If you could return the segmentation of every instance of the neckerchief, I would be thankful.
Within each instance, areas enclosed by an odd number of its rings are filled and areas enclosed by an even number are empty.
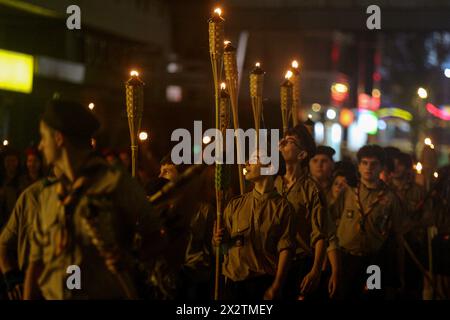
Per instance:
[[[68,190],[66,185],[62,182],[58,183],[56,191],[60,203],[64,208],[64,215],[62,215],[59,222],[61,226],[55,234],[55,255],[58,256],[69,246],[71,240],[69,235],[72,234],[72,218],[77,204],[83,192],[88,184],[88,180],[85,176],[81,176],[75,180],[70,190]]]
[[[297,182],[298,179],[296,178],[295,177],[294,181],[290,187],[286,189],[286,184],[284,178],[285,177],[281,177],[282,181],[282,192],[281,192],[283,196],[287,196],[290,192]]]
[[[355,190],[355,201],[357,206],[358,212],[360,215],[359,229],[361,233],[365,233],[366,229],[365,228],[366,221],[369,216],[373,211],[376,206],[381,200],[384,197],[385,193],[385,187],[384,183],[381,187],[381,189],[378,193],[376,198],[373,202],[369,204],[366,211],[364,211],[361,201],[360,196],[360,191],[361,183],[359,183],[357,187],[353,190]]]
[[[54,244],[55,244],[54,252],[56,256],[60,255],[71,243],[74,232],[73,227],[73,215],[80,198],[87,189],[92,183],[92,178],[95,174],[96,170],[103,164],[95,156],[91,155],[86,160],[84,165],[83,165],[78,178],[76,178],[74,182],[70,184],[66,179],[62,178],[56,188],[56,192],[60,203],[64,208],[64,214],[60,217],[59,222],[61,226],[55,234]]]

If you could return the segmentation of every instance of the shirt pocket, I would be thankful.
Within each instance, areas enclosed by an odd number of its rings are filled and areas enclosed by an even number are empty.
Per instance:
[[[345,219],[354,219],[355,217],[355,210],[354,210],[350,208],[346,208],[345,210],[344,208],[343,217]]]
[[[237,220],[235,225],[233,227],[231,235],[231,246],[234,247],[240,247],[244,246],[247,241],[249,241],[250,235],[250,230],[251,230],[249,221],[241,220]]]

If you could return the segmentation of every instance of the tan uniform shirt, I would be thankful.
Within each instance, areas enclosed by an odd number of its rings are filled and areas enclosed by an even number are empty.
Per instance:
[[[40,192],[45,188],[45,180],[36,182],[27,188],[25,190],[19,197],[7,224],[4,228],[0,236],[0,246],[6,247],[8,251],[16,255],[18,266],[21,271],[25,271],[28,264],[28,261],[30,249],[30,236],[36,211],[38,210],[38,200]]]
[[[265,194],[261,194],[254,190],[231,200],[224,212],[224,226],[230,238],[228,251],[225,255],[223,266],[223,274],[228,278],[234,281],[240,281],[262,275],[276,275],[279,253],[284,250],[295,250],[295,237],[296,223],[293,209],[289,203],[274,190]]]
[[[419,207],[425,196],[425,189],[412,181],[409,181],[399,188],[392,183],[390,186],[392,190],[396,193],[400,201],[402,208],[402,224],[407,224],[411,222],[415,224],[411,231],[410,235],[417,241],[424,243],[426,236],[426,224],[424,220],[425,218],[423,212],[417,213]]]
[[[312,253],[317,241],[323,239],[327,239],[329,231],[326,226],[328,218],[326,203],[324,197],[315,181],[305,173],[288,189],[283,184],[282,176],[278,176],[275,181],[275,186],[278,192],[290,202],[294,208],[296,216],[298,220],[297,243],[296,255],[303,256]],[[308,253],[300,243],[303,242],[309,248]]]
[[[412,181],[406,183],[401,187],[396,187],[393,183],[389,185],[392,190],[397,194],[401,201],[403,207],[407,210],[408,216],[414,213],[425,196],[425,189]]]
[[[136,224],[138,219],[142,230],[149,234],[159,233],[161,227],[160,218],[152,209],[146,200],[144,192],[135,180],[128,175],[116,169],[111,168],[103,159],[92,157],[83,169],[90,182],[84,185],[79,178],[71,185],[75,188],[80,181],[82,187],[79,196],[74,196],[79,200],[67,203],[67,198],[61,199],[61,187],[70,184],[63,180],[45,188],[41,193],[39,199],[39,207],[33,227],[33,239],[31,249],[30,261],[43,261],[44,268],[38,281],[43,296],[47,299],[110,299],[123,298],[124,294],[115,277],[105,266],[105,262],[94,245],[83,223],[83,217],[87,214],[96,214],[99,220],[99,225],[105,241],[116,243],[123,252],[130,253],[132,246]],[[66,271],[70,265],[79,265],[81,272],[81,290],[67,288],[66,282],[68,275]]]
[[[401,231],[401,219],[400,221],[401,208],[397,196],[381,181],[376,189],[369,189],[362,183],[359,184],[359,193],[360,205],[358,205],[358,188],[348,188],[343,191],[333,205],[333,209],[336,215],[341,216],[337,232],[339,246],[345,251],[355,255],[369,255],[376,254],[392,231],[397,232]],[[361,206],[363,213],[366,218],[362,220]]]

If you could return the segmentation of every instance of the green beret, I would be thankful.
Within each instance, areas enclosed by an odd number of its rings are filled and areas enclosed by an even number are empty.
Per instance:
[[[87,139],[92,137],[94,133],[101,127],[99,122],[92,112],[79,103],[71,101],[63,100],[57,100],[51,100],[46,107],[42,117],[42,121],[52,128],[70,137],[74,137],[83,139]]]

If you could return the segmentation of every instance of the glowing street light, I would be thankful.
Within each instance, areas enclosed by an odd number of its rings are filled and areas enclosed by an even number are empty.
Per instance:
[[[326,115],[329,120],[333,120],[335,119],[337,115],[335,110],[331,109],[329,109],[328,111],[327,109]]]
[[[211,142],[211,137],[209,136],[204,136],[202,141],[203,141],[204,144],[207,144]]]
[[[379,89],[373,89],[372,92],[372,96],[376,98],[380,98],[381,97],[381,93]]]
[[[332,85],[332,91],[334,91],[338,93],[346,93],[348,92],[348,88],[347,85],[346,85],[342,83],[336,83]]]
[[[91,102],[92,103],[89,103],[88,107],[91,111],[92,110],[95,108],[95,104]]]
[[[315,112],[319,112],[321,109],[321,105],[318,103],[313,103],[312,106],[312,110]]]
[[[445,77],[450,78],[450,68],[446,68],[444,71],[444,73]]]
[[[143,131],[139,133],[139,140],[142,141],[146,141],[148,138],[148,133],[144,131]]]
[[[422,99],[426,99],[428,96],[427,90],[421,87],[420,87],[417,92],[418,96]]]

